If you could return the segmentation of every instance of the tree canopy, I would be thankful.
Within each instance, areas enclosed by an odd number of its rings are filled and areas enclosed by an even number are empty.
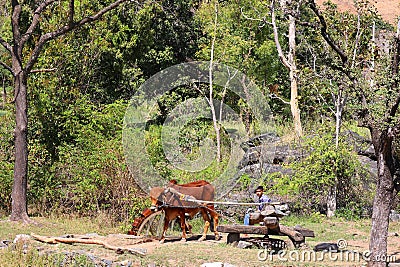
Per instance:
[[[326,192],[339,182],[338,207],[345,209],[350,197],[361,205],[368,203],[373,209],[373,224],[376,234],[371,236],[371,252],[376,254],[386,248],[387,220],[390,209],[395,208],[396,182],[399,178],[398,147],[400,92],[399,88],[400,30],[384,21],[368,1],[354,1],[357,13],[341,12],[330,1],[320,8],[314,1],[265,1],[249,0],[227,1],[78,1],[11,1],[0,2],[0,70],[1,92],[0,117],[0,208],[15,219],[21,219],[13,210],[13,199],[23,195],[34,213],[46,214],[53,210],[91,215],[100,210],[114,211],[125,206],[135,206],[130,210],[125,207],[124,212],[130,216],[138,212],[144,205],[143,193],[135,184],[135,171],[128,172],[121,143],[123,118],[130,99],[147,79],[167,68],[180,63],[196,61],[211,61],[228,65],[242,71],[260,87],[277,123],[277,131],[283,139],[295,142],[307,151],[307,156],[290,166],[297,171],[291,178],[279,177],[275,182],[286,187],[281,194],[296,196],[306,180]],[[229,129],[222,129],[222,160],[195,174],[175,169],[162,151],[161,133],[165,117],[181,103],[193,97],[207,97],[209,87],[194,83],[175,88],[158,100],[158,107],[147,127],[146,143],[149,156],[158,171],[167,178],[187,180],[203,177],[210,179],[221,172],[229,158]],[[362,178],[362,169],[351,146],[339,136],[341,128],[357,124],[365,129],[351,128],[373,142],[378,171],[375,199],[360,196],[360,188],[347,189]],[[198,157],[202,141],[208,137],[216,143],[217,135],[212,133],[211,120],[202,119],[188,122],[182,129],[178,141],[185,156],[192,159]],[[229,105],[242,118],[249,134],[253,118],[247,102],[221,86],[215,86],[210,96]],[[290,103],[294,81],[299,90],[295,96],[306,139],[294,140]],[[289,55],[295,68],[286,69],[280,60]],[[25,212],[27,207],[20,206],[17,212]],[[292,39],[285,33],[296,33]],[[21,192],[14,191],[16,187],[24,188]],[[299,202],[305,206],[311,202]]]

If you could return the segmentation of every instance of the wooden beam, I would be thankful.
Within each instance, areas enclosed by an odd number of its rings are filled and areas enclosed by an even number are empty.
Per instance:
[[[242,225],[219,225],[218,224],[217,229],[218,232],[229,233],[255,234],[266,235],[268,234],[268,228],[264,226],[243,225]]]
[[[294,228],[294,230],[300,233],[305,237],[315,237],[315,235],[314,231],[313,231],[309,229],[304,228],[298,225],[297,224]]]

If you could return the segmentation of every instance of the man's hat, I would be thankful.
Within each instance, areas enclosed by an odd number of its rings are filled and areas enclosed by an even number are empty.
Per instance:
[[[254,193],[256,193],[258,191],[264,191],[263,186],[259,186],[255,189]]]

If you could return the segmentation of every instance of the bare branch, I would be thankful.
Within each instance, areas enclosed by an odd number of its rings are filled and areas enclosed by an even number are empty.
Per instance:
[[[275,1],[272,1],[271,6],[271,19],[273,28],[274,38],[276,46],[278,53],[280,59],[286,68],[291,69],[292,66],[291,65],[288,61],[284,55],[279,41],[278,30],[276,24],[275,13],[275,9],[274,4],[275,6]]]
[[[246,19],[252,21],[257,21],[261,23],[257,26],[261,28],[263,27],[268,23],[265,17],[259,18],[255,18],[247,16],[243,11],[243,7],[241,7],[240,12],[241,10],[241,15]]]
[[[269,94],[269,97],[272,99],[277,99],[281,101],[285,104],[286,104],[290,105],[291,103],[283,99],[275,94]]]
[[[97,13],[92,16],[86,17],[77,22],[68,23],[68,24],[52,32],[47,33],[41,36],[31,55],[30,59],[27,64],[25,69],[29,73],[36,62],[43,47],[47,42],[65,34],[73,30],[86,24],[100,19],[104,14],[117,7],[121,4],[129,0],[119,0],[115,2],[104,8]]]
[[[11,21],[13,34],[14,38],[14,42],[15,42],[19,43],[21,35],[20,34],[19,26],[19,22],[21,11],[21,6],[17,0],[12,0],[12,14]]]
[[[42,73],[49,72],[53,72],[57,70],[57,68],[52,68],[50,69],[35,69],[30,72],[31,73]]]
[[[11,67],[4,63],[5,62],[0,61],[0,66],[4,67],[6,69],[14,76],[14,73]]]
[[[314,0],[310,0],[309,3],[310,8],[311,8],[318,18],[320,22],[321,26],[320,30],[321,34],[326,41],[335,51],[340,57],[343,64],[346,64],[348,59],[347,55],[345,54],[343,50],[341,50],[339,46],[336,45],[327,32],[327,25],[323,15],[322,14],[317,7]]]
[[[360,18],[360,14],[358,14],[357,19],[357,29],[355,46],[354,48],[352,62],[351,67],[353,68],[354,66],[357,53],[357,51],[360,39],[362,34]]]
[[[69,7],[69,15],[68,13],[69,17],[69,24],[73,24],[74,20],[75,11],[74,6],[74,0],[70,0]]]
[[[37,7],[32,18],[32,22],[31,24],[21,39],[21,46],[23,46],[26,41],[30,38],[33,32],[36,28],[39,22],[40,17],[42,12],[50,5],[56,1],[57,0],[46,0]]]
[[[395,76],[395,80],[392,85],[393,90],[398,88],[398,79],[397,77],[399,72],[400,58],[400,19],[398,22],[397,32],[395,38],[395,46],[393,59],[392,64],[392,74],[394,78]],[[390,112],[388,117],[389,121],[396,113],[400,104],[400,94],[399,92],[394,103],[390,109]]]
[[[219,122],[222,122],[222,118],[223,108],[224,100],[227,90],[228,86],[230,82],[230,81],[234,79],[238,72],[237,68],[233,74],[232,76],[230,70],[227,66],[226,68],[226,71],[228,75],[228,78],[224,86],[224,88],[221,97],[221,101],[219,115]]]
[[[11,53],[12,53],[12,49],[11,45],[7,42],[0,36],[0,44],[7,50]]]

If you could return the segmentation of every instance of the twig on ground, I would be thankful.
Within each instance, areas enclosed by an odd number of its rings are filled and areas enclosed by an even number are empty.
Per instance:
[[[146,251],[145,249],[137,248],[131,248],[111,245],[107,241],[98,239],[86,238],[74,238],[56,237],[52,237],[37,235],[31,232],[31,236],[35,239],[42,242],[50,244],[64,243],[69,244],[79,243],[84,244],[91,244],[100,245],[107,249],[109,249],[113,250],[118,254],[122,254],[125,252],[129,252],[133,254],[141,255],[142,256],[146,255]],[[148,239],[143,239],[137,244],[152,241],[152,239],[146,238]]]

